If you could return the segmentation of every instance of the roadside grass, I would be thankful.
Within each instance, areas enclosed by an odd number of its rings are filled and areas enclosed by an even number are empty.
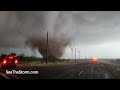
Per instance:
[[[49,62],[46,64],[45,62],[37,61],[22,61],[17,65],[20,66],[59,66],[63,65],[61,66],[66,65],[70,65],[71,63],[71,65],[75,63],[73,63],[68,61],[64,61],[60,62],[59,61],[53,62]]]
[[[104,64],[105,67],[110,74],[111,74],[113,80],[114,79],[120,79],[120,65],[107,64]]]
[[[47,64],[46,64],[45,60],[41,59],[36,59],[38,60],[34,59],[24,59],[20,60],[20,61],[18,65],[19,66],[57,66],[70,65],[74,65],[80,63],[85,63],[90,61],[82,60],[77,60],[77,61],[66,59],[50,60],[49,60]]]

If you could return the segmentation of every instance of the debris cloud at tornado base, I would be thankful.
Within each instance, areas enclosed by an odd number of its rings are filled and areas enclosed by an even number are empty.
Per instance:
[[[69,43],[69,40],[67,40],[63,38],[62,38],[55,40],[52,38],[48,38],[48,47],[46,45],[47,45],[47,41],[46,38],[40,37],[35,37],[33,38],[34,37],[30,38],[29,39],[26,43],[28,45],[32,47],[33,48],[37,48],[39,52],[40,52],[43,57],[47,57],[46,56],[47,49],[46,51],[47,47],[48,49],[48,56],[53,56],[57,58],[60,58],[64,53],[66,47]]]

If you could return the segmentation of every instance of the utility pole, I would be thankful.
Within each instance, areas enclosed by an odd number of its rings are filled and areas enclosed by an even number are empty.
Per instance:
[[[76,47],[75,49],[75,63],[76,61]]]
[[[81,54],[79,50],[79,60],[81,58]]]
[[[54,31],[53,40],[53,47],[55,47],[55,33]]]
[[[80,52],[81,51],[77,50],[78,52],[79,58],[80,60]]]
[[[48,57],[48,31],[47,33],[47,37],[46,48],[46,63],[47,65]]]
[[[73,58],[73,54],[74,52],[72,46],[71,48],[71,61]]]

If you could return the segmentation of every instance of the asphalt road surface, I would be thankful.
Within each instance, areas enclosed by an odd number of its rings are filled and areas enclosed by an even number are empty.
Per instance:
[[[111,79],[113,78],[106,68],[105,69],[105,65],[102,63],[92,63],[88,62],[86,63],[78,63],[70,65],[53,66],[33,66],[35,67],[31,66],[21,66],[17,67],[16,71],[20,70],[25,71],[38,71],[38,74],[15,74],[14,76],[18,77],[20,79]],[[1,74],[2,73],[6,73],[6,70],[2,69],[0,69]]]

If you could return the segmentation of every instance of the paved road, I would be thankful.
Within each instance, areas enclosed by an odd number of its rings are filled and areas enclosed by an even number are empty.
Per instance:
[[[32,75],[34,74],[28,75],[22,75],[24,74],[18,75],[14,75],[20,78],[21,79],[108,79],[112,78],[112,77],[108,71],[106,69],[104,65],[105,64],[100,63],[96,63],[98,64],[87,62],[89,63],[81,63],[69,65],[57,66],[43,66],[37,67],[39,66],[33,67],[19,67],[15,70],[30,71],[38,71],[39,73],[40,74]],[[0,69],[0,71],[5,73],[5,70]]]

